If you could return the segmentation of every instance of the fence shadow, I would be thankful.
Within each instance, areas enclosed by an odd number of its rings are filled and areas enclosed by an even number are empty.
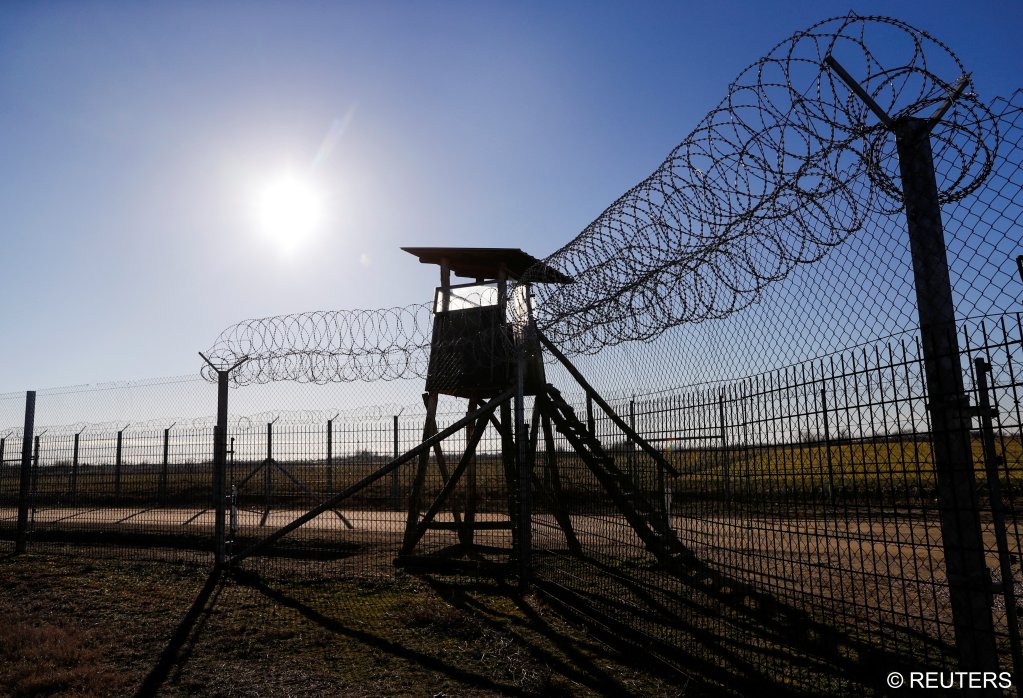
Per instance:
[[[543,667],[547,674],[530,679],[529,685],[487,669],[447,660],[442,646],[418,648],[387,631],[371,630],[350,612],[352,600],[311,586],[308,590],[246,570],[212,571],[135,694],[139,698],[156,694],[182,671],[204,634],[225,589],[234,586],[291,611],[327,634],[409,663],[463,685],[504,694],[563,695],[571,683],[600,695],[629,695],[632,688],[620,672],[610,670],[598,660],[611,648],[613,660],[671,688],[684,687],[686,694],[715,697],[754,695],[765,692],[781,696],[886,694],[884,679],[889,672],[921,671],[920,656],[952,657],[954,649],[922,633],[894,628],[887,649],[839,619],[823,622],[820,614],[779,599],[704,565],[673,572],[645,569],[631,576],[620,567],[592,557],[558,558],[561,563],[572,565],[574,575],[555,582],[540,578],[535,585],[537,596],[525,596],[504,580],[420,574],[414,578],[461,613],[454,618],[472,618],[466,637],[489,634],[507,639],[526,659],[522,667]],[[566,578],[599,579],[599,584],[566,585]],[[585,626],[591,634],[582,640],[577,626]],[[914,652],[899,651],[900,644],[912,643]]]
[[[583,555],[570,560],[576,575],[560,575],[560,580],[601,578],[601,583],[568,586],[563,582],[541,581],[536,585],[550,605],[561,615],[583,624],[610,645],[684,672],[709,695],[749,695],[766,691],[775,696],[886,694],[885,679],[889,672],[921,671],[924,657],[954,657],[954,648],[911,628],[892,628],[887,648],[878,646],[876,639],[837,618],[825,623],[826,613],[810,613],[811,596],[803,609],[702,564],[675,572],[655,571],[659,582],[622,573],[622,568]]]
[[[517,692],[514,685],[503,683],[481,673],[472,673],[434,656],[404,646],[391,640],[345,622],[343,609],[340,605],[332,609],[319,609],[275,586],[272,581],[265,579],[256,572],[233,568],[230,578],[239,585],[256,592],[267,600],[294,611],[310,622],[331,634],[354,640],[371,648],[416,664],[424,668],[468,685],[507,694]]]
[[[201,635],[223,588],[224,576],[218,568],[210,572],[205,583],[195,600],[178,625],[154,666],[143,681],[136,693],[136,698],[146,698],[157,694],[159,690],[166,682],[176,666],[180,669],[187,661],[197,640]]]
[[[417,648],[406,642],[366,630],[345,605],[350,601],[331,598],[330,592],[302,598],[282,585],[251,571],[235,570],[230,575],[236,583],[258,593],[268,601],[293,611],[322,630],[346,640],[353,640],[371,649],[410,663],[465,686],[506,695],[574,695],[580,684],[596,695],[617,696],[634,694],[634,690],[617,674],[602,667],[598,659],[607,656],[607,645],[568,634],[558,628],[559,622],[549,620],[514,588],[501,580],[416,574],[414,579],[434,592],[427,599],[445,602],[458,611],[439,619],[441,625],[471,619],[468,625],[454,632],[485,656],[487,637],[501,637],[500,645],[508,649],[510,661],[515,662],[517,671],[494,671],[495,667],[482,661],[472,667],[446,660],[444,642],[439,637],[425,648]],[[675,687],[685,682],[685,677],[662,666],[658,668],[663,679],[658,685]],[[631,665],[649,676],[650,665],[623,655],[615,658],[621,664]]]
[[[498,632],[508,633],[535,658],[562,676],[600,695],[615,696],[631,694],[630,688],[611,672],[604,669],[593,659],[594,655],[606,655],[609,648],[606,643],[591,641],[581,642],[577,635],[566,633],[564,618],[553,621],[542,612],[544,605],[521,594],[518,589],[502,579],[473,580],[461,578],[426,576],[421,578],[443,599],[480,621],[485,627]],[[685,673],[650,656],[631,652],[618,652],[614,657],[616,661],[653,676],[672,686],[685,686],[691,679]],[[518,613],[508,613],[489,600],[503,598],[512,601]],[[698,695],[718,695],[701,691]]]

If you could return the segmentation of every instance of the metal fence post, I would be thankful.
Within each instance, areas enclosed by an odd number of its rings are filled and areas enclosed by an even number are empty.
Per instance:
[[[168,492],[169,466],[169,438],[170,432],[176,423],[164,429],[163,440],[161,470],[158,488],[158,500],[162,505],[167,498]]]
[[[215,564],[217,568],[223,567],[226,561],[225,512],[225,485],[227,438],[228,392],[229,371],[218,371],[217,422],[214,434],[214,451],[213,494],[215,509],[215,522],[214,541]]]
[[[228,380],[231,372],[246,361],[249,357],[244,357],[229,368],[222,370],[217,368],[207,357],[200,353],[205,362],[217,373],[218,379],[217,408],[217,421],[214,433],[213,495],[215,514],[214,546],[215,566],[221,569],[226,563],[226,497],[225,487],[227,459]]]
[[[730,479],[730,465],[727,447],[726,425],[725,418],[725,393],[723,388],[719,391],[718,402],[718,412],[719,420],[721,457],[723,484],[723,492],[725,501],[728,502],[732,499],[732,491]]]
[[[905,117],[894,124],[899,155],[916,290],[922,346],[931,421],[935,473],[939,499],[939,510],[956,639],[963,670],[997,671],[998,660],[990,602],[991,586],[986,565],[970,435],[971,411],[965,394],[948,262],[929,136],[929,120]]]
[[[333,464],[333,419],[327,420],[326,447],[326,484],[328,496],[333,496],[334,491]]]
[[[69,497],[75,497],[77,493],[77,485],[79,465],[80,449],[80,436],[86,430],[84,428],[74,435],[71,471],[69,477]]]
[[[36,398],[36,391],[27,391],[26,396],[26,401],[21,458],[21,466],[15,553],[24,553],[27,548],[28,518],[28,503],[31,480],[31,464]]]
[[[392,481],[391,486],[393,499],[397,508],[401,507],[400,497],[399,472],[397,469],[392,472]],[[399,415],[393,415],[393,456],[396,460],[399,455]]]
[[[265,510],[264,519],[268,516],[272,506],[273,486],[273,425],[277,418],[266,424],[266,457],[264,469],[264,492]]]
[[[115,481],[114,485],[115,493],[115,499],[119,499],[121,492],[121,474],[123,446],[123,432],[130,425],[124,425],[126,426],[117,432],[115,456]]]
[[[637,486],[642,487],[641,483],[636,482],[636,477],[635,456],[634,451],[636,447],[631,437],[627,437],[626,444],[628,468],[630,477]],[[634,433],[636,430],[635,399],[633,396],[629,403],[629,425]]]
[[[992,588],[986,564],[970,434],[972,413],[964,387],[953,296],[930,137],[930,132],[965,89],[969,78],[962,76],[942,105],[928,119],[905,115],[893,120],[831,55],[824,60],[895,136],[914,277],[932,436],[933,456],[946,569],[960,671],[998,671],[998,658],[991,607]],[[985,694],[998,695],[997,689],[983,689]]]

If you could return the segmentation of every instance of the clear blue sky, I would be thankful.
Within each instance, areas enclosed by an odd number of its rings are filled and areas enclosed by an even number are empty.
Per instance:
[[[0,209],[3,225],[0,272],[0,391],[196,372],[203,351],[223,328],[241,319],[308,310],[398,306],[429,299],[436,273],[398,250],[401,245],[517,246],[542,257],[573,237],[625,190],[647,175],[723,95],[730,80],[784,37],[819,20],[848,12],[894,15],[933,34],[960,54],[982,97],[995,97],[1023,84],[1018,38],[1023,28],[1023,3],[1001,2],[525,2],[79,2],[4,3],[0,8]],[[287,252],[253,222],[258,188],[289,169],[314,183],[326,201],[317,233]]]

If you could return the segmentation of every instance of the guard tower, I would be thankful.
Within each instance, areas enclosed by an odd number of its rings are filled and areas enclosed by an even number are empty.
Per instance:
[[[517,248],[494,248],[402,247],[425,264],[438,264],[441,284],[436,288],[433,303],[433,331],[424,397],[427,413],[423,436],[424,441],[437,433],[436,414],[439,394],[468,400],[467,414],[481,410],[485,402],[515,393],[520,397],[539,394],[545,387],[542,357],[535,333],[529,331],[532,320],[530,284],[521,282],[528,269],[531,282],[570,284],[572,279]],[[518,549],[520,536],[515,504],[519,483],[517,463],[521,460],[519,440],[511,414],[511,400],[506,397],[491,413],[470,423],[466,430],[466,450],[452,473],[439,444],[433,450],[443,487],[421,519],[423,501],[428,485],[429,453],[422,455],[411,493],[404,542],[396,564],[423,567],[423,559],[412,554],[427,530],[456,530],[460,544],[445,558],[444,568],[453,566],[453,559],[476,548],[475,531],[485,529],[510,528],[512,549]],[[488,423],[493,424],[501,436],[503,465],[508,495],[508,517],[477,520],[476,446]],[[453,521],[436,521],[436,515],[443,506],[451,513]],[[471,280],[467,283],[452,283],[452,276]],[[522,374],[522,386],[517,386],[519,370]]]
[[[532,269],[531,280],[547,283],[570,283],[572,279],[516,248],[415,248],[401,248],[416,256],[422,263],[440,266],[440,286],[436,289],[433,306],[434,322],[426,390],[473,400],[492,397],[514,385],[514,357],[522,342],[536,342],[535,336],[526,330],[531,320],[532,310],[529,284],[515,284],[509,294],[509,281],[519,281],[528,269]],[[524,353],[534,359],[527,368],[525,387],[526,395],[534,395],[544,384],[543,367],[538,346],[529,346]],[[451,284],[451,275],[475,280],[469,283]]]
[[[530,283],[570,283],[574,280],[516,248],[402,248],[423,262],[440,266],[440,283],[433,300],[434,325],[424,399],[427,412],[416,474],[411,489],[403,543],[395,564],[403,567],[446,573],[496,573],[517,568],[520,584],[528,585],[531,544],[531,488],[543,478],[552,514],[571,553],[581,551],[562,486],[555,432],[559,433],[627,523],[659,562],[673,569],[694,561],[672,528],[670,497],[665,478],[680,473],[601,397],[563,353],[534,326],[529,283],[522,282],[528,268]],[[467,399],[464,450],[452,469],[441,446],[436,418],[439,395]],[[559,390],[545,381],[541,349],[562,364],[586,397],[587,424],[581,420]],[[503,472],[507,504],[478,515],[477,460],[501,463],[488,472]],[[605,446],[594,427],[593,406],[603,411],[606,417],[635,448],[621,457]],[[426,554],[415,553],[427,531],[439,531],[457,532],[457,543]],[[477,447],[488,424],[500,434],[501,454],[477,454]],[[490,545],[479,545],[476,532],[508,530],[508,534],[491,534]],[[534,396],[529,430],[525,414],[525,396]],[[542,474],[534,469],[538,445],[543,442]],[[431,449],[439,476],[428,477]],[[452,275],[473,280],[463,284],[452,284]],[[637,453],[646,457],[645,471],[636,460]],[[510,560],[494,560],[494,555],[510,554]]]

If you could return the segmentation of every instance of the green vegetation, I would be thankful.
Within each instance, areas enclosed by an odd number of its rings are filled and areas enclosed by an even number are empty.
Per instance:
[[[682,489],[693,490],[719,488],[724,477],[732,478],[744,488],[763,493],[784,490],[790,495],[819,493],[827,488],[865,493],[880,490],[896,497],[933,496],[935,477],[931,444],[927,438],[904,437],[867,440],[837,440],[828,445],[818,442],[789,445],[764,445],[726,449],[711,449],[670,454],[669,459],[684,475],[675,481]],[[1000,438],[996,443],[996,455],[1004,459],[1005,466],[999,466],[1000,479],[1005,495],[1023,490],[1023,445],[1019,436]],[[986,491],[987,483],[982,442],[978,437],[972,440],[975,472],[979,490]]]
[[[761,444],[689,449],[664,454],[681,475],[667,480],[677,496],[705,501],[741,498],[761,500],[813,501],[828,497],[851,502],[866,499],[895,504],[933,500],[936,495],[931,445],[926,438],[909,435],[868,440],[836,439],[827,445],[820,441],[778,445]],[[123,465],[119,477],[113,465],[82,465],[73,473],[70,465],[45,466],[37,470],[36,506],[136,506],[207,507],[211,489],[211,464],[169,464],[164,481],[161,465]],[[302,508],[318,502],[380,469],[390,459],[368,452],[338,460],[330,466],[321,461],[284,462],[268,470],[258,461],[232,463],[228,470],[228,486],[238,485],[238,503],[244,507],[260,507],[267,499],[267,487],[276,506]],[[598,482],[575,452],[557,451],[562,492],[568,504],[581,514],[601,505]],[[346,501],[345,509],[403,509],[417,466],[415,460],[400,468],[396,480],[389,474]],[[499,512],[507,510],[504,464],[498,453],[477,456],[473,470],[480,512]],[[1005,460],[999,470],[1002,489],[1007,501],[1023,492],[1023,441],[1018,435],[1002,436],[996,441],[996,455]],[[621,448],[609,452],[620,469],[632,474],[641,490],[656,498],[659,482],[655,463],[643,454]],[[17,502],[19,469],[9,465],[0,469],[0,501]],[[435,454],[430,461],[424,492],[426,499],[437,495],[444,484]],[[981,440],[976,437],[972,440],[978,491],[988,491]],[[546,491],[551,489],[544,452],[537,453],[536,478]],[[454,469],[460,453],[445,453],[446,473]],[[455,501],[464,504],[468,473],[455,493]]]

